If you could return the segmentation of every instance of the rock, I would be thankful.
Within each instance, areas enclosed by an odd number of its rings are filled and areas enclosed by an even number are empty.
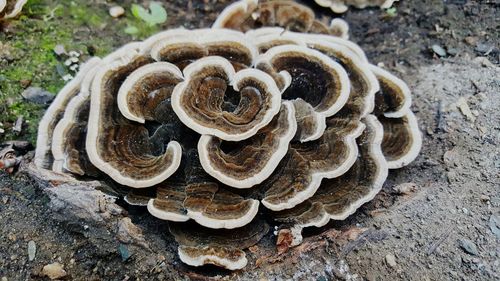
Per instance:
[[[479,39],[478,37],[472,36],[467,36],[469,37],[465,37],[464,40],[466,43],[472,46],[475,46],[477,43]]]
[[[476,246],[473,242],[467,239],[461,239],[459,242],[461,248],[467,253],[473,255],[477,255],[479,254]]]
[[[473,62],[480,64],[484,67],[487,67],[494,68],[495,66],[492,62],[487,59],[489,58],[483,57],[475,57],[477,58],[473,59]]]
[[[482,43],[478,43],[480,44],[477,44],[475,49],[476,51],[485,55],[488,55],[494,48],[494,46],[493,45]]]
[[[385,256],[385,260],[388,265],[393,268],[397,265],[395,256],[392,254],[388,254]]]
[[[441,57],[445,57],[447,54],[446,50],[440,46],[438,45],[432,45],[432,47],[431,47],[434,53]]]
[[[43,266],[42,273],[45,277],[46,276],[52,280],[58,279],[66,276],[67,274],[65,270],[64,269],[63,265],[62,265],[57,262]]]
[[[24,122],[24,120],[23,116],[19,116],[16,121],[13,128],[12,129],[14,132],[20,134],[22,130],[22,126]]]
[[[491,231],[497,238],[498,239],[500,239],[500,217],[496,215],[491,215],[489,221],[489,227]]]
[[[33,261],[35,259],[36,251],[36,245],[34,241],[29,241],[28,244],[28,257],[29,261]]]
[[[82,221],[103,222],[110,217],[108,210],[111,209],[122,208],[114,203],[115,199],[93,188],[99,184],[94,182],[94,187],[90,182],[86,182],[85,184],[76,182],[72,184],[63,184],[55,188],[48,189],[48,193],[51,200],[49,204],[49,207],[64,220],[70,219],[67,214],[70,213]]]
[[[21,82],[20,83],[22,88],[26,88],[30,86],[32,82],[32,80],[30,79],[23,79],[19,81]]]
[[[56,55],[60,56],[67,53],[66,52],[64,45],[60,44],[59,44],[55,46],[53,50]]]
[[[123,7],[119,6],[114,6],[110,8],[109,11],[110,16],[114,18],[117,18],[125,14],[125,11]]]
[[[40,88],[36,87],[30,87],[25,90],[22,93],[23,98],[31,102],[38,104],[48,104],[56,97],[53,94]]]
[[[475,117],[472,112],[468,104],[466,99],[464,97],[460,97],[457,102],[457,106],[460,110],[463,115],[469,120],[473,122],[475,121]]]
[[[459,52],[460,51],[456,48],[448,48],[447,51],[447,53],[453,56],[456,56]]]
[[[482,202],[486,202],[490,201],[490,197],[486,195],[482,195],[481,194],[480,199]]]
[[[411,183],[403,183],[393,187],[393,189],[396,194],[403,195],[408,195],[415,191],[417,189],[417,185],[415,183]]]
[[[123,262],[126,262],[131,256],[131,255],[126,245],[120,243],[118,250],[121,256]]]
[[[125,217],[118,222],[117,239],[121,242],[125,244],[130,244],[134,243],[144,247],[149,248],[142,233],[142,231],[139,227],[132,223],[131,218]]]

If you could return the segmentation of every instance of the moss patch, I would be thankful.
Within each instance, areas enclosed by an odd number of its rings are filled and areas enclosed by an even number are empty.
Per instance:
[[[21,94],[27,86],[40,87],[55,94],[67,83],[61,78],[66,74],[74,74],[64,64],[64,58],[60,58],[53,52],[55,45],[63,45],[67,51],[76,51],[82,54],[81,63],[93,55],[102,56],[106,54],[123,43],[131,40],[130,36],[124,33],[125,26],[133,24],[142,27],[140,22],[129,13],[123,19],[114,19],[109,16],[107,4],[97,4],[86,1],[67,1],[31,0],[25,7],[20,18],[9,23],[0,34],[0,40],[2,44],[0,54],[0,120],[6,133],[0,135],[0,142],[12,139],[26,139],[35,144],[38,123],[46,107],[23,100]],[[11,128],[20,115],[24,117],[25,123],[21,135],[15,135]],[[143,29],[136,37],[145,37],[157,31],[156,29]]]

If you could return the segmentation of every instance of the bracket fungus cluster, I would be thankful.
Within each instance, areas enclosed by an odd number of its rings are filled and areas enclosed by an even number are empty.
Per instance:
[[[15,18],[21,11],[23,7],[27,2],[27,0],[0,0],[0,21]]]
[[[255,0],[244,0],[230,5],[222,13],[212,28],[195,30],[175,29],[162,32],[142,42],[132,42],[104,58],[93,58],[84,65],[77,76],[61,90],[40,123],[35,162],[38,167],[82,177],[102,178],[125,190],[124,199],[131,204],[145,206],[154,217],[171,222],[170,229],[179,244],[179,255],[182,261],[191,265],[215,264],[232,270],[242,268],[248,263],[244,250],[258,242],[269,230],[269,223],[278,223],[293,229],[299,244],[302,227],[323,226],[330,220],[343,220],[363,204],[373,198],[382,187],[390,169],[400,168],[410,163],[420,151],[421,137],[415,117],[410,109],[411,101],[410,91],[404,82],[379,67],[370,64],[361,48],[346,38],[346,27],[338,34],[330,29],[345,23],[328,26],[316,20],[311,9],[289,1],[259,2]]]
[[[362,9],[368,7],[379,7],[385,9],[391,7],[393,3],[400,0],[314,0],[319,6],[330,8],[333,12],[338,13],[343,13],[348,10],[349,6],[353,6],[357,8]]]

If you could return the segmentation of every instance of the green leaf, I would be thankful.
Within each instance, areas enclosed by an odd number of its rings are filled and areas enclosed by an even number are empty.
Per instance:
[[[160,24],[166,22],[167,18],[167,13],[165,9],[163,7],[161,3],[157,2],[151,2],[150,5],[151,14],[151,18],[156,24]]]
[[[139,29],[137,27],[133,26],[129,26],[125,28],[124,32],[128,34],[133,35],[139,33]]]
[[[391,17],[395,17],[397,14],[397,9],[394,7],[390,8],[386,10],[387,15]]]
[[[137,4],[133,4],[131,9],[132,13],[135,17],[144,21],[149,25],[152,26],[163,23],[167,20],[167,13],[160,2],[151,2],[149,6],[149,11]]]

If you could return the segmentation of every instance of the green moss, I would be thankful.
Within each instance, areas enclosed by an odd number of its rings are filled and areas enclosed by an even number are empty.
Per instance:
[[[61,70],[68,72],[62,59],[57,57],[53,51],[55,46],[60,44],[64,46],[67,51],[74,50],[83,54],[82,62],[89,58],[88,50],[90,45],[95,51],[95,55],[104,56],[121,44],[130,40],[123,30],[130,24],[135,24],[143,31],[135,36],[143,38],[157,32],[157,28],[149,28],[129,14],[124,18],[117,20],[108,16],[106,5],[82,0],[68,1],[30,0],[23,10],[22,17],[10,23],[10,33],[4,33],[0,31],[0,40],[9,50],[8,59],[2,59],[0,50],[0,122],[4,124],[5,134],[0,135],[0,142],[11,139],[25,139],[34,142],[36,138],[36,132],[39,120],[46,107],[30,103],[22,99],[21,94],[28,81],[31,86],[39,87],[56,94],[65,84],[61,76]],[[26,121],[25,128],[21,135],[13,135],[11,128],[21,114]],[[116,34],[122,34],[123,42],[116,42]]]

